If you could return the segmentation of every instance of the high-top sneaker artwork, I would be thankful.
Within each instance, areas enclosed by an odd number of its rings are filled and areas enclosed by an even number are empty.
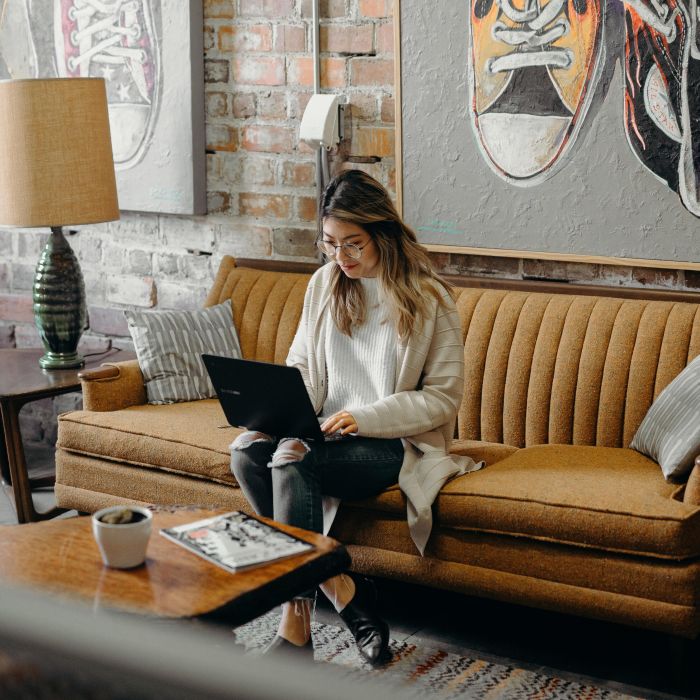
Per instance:
[[[603,37],[604,23],[600,0],[471,0],[469,73],[471,93],[471,116],[481,151],[490,167],[505,180],[523,186],[534,185],[551,176],[575,141],[595,90],[604,57]]]
[[[106,82],[108,103],[115,167],[121,169],[130,168],[140,160],[148,147],[158,107],[159,93],[159,50],[153,18],[160,10],[159,0],[54,0],[54,45],[59,76],[67,77],[104,77]]]
[[[700,216],[698,180],[700,153],[698,146],[700,94],[700,51],[694,47],[698,21],[696,0],[625,0],[625,127],[629,144],[642,164],[679,194],[684,205],[696,216]]]
[[[690,53],[685,78],[685,91],[686,103],[683,109],[683,116],[686,133],[682,144],[679,167],[679,192],[684,205],[696,216],[700,216],[700,8],[695,0],[687,0],[691,29],[690,35],[691,43]]]
[[[38,68],[38,57],[31,30],[28,6],[26,0],[0,0],[0,79],[34,78],[39,77]]]

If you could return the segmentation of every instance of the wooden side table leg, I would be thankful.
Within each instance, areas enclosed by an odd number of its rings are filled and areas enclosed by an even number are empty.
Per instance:
[[[0,478],[4,483],[9,484],[10,480],[9,464],[7,456],[7,450],[4,429],[0,420]]]
[[[19,424],[19,412],[21,406],[12,401],[5,401],[1,403],[2,415],[2,423],[5,439],[10,476],[15,506],[19,524],[39,519],[34,508]]]

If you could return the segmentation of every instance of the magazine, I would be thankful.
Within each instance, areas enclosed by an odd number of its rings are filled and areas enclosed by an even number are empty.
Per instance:
[[[234,511],[183,525],[159,530],[160,534],[213,563],[231,572],[244,568],[291,556],[314,549],[314,545],[297,538],[240,511]]]

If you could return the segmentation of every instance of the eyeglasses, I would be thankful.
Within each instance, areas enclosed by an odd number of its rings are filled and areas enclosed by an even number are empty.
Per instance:
[[[337,252],[340,248],[346,256],[351,259],[356,260],[361,259],[362,251],[367,244],[361,247],[350,243],[345,243],[337,246],[327,241],[321,239],[317,241],[317,246],[322,253],[329,258],[333,258],[337,257]]]

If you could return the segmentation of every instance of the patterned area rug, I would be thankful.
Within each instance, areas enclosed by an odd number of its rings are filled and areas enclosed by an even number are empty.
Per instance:
[[[436,648],[419,647],[409,641],[391,641],[392,661],[378,670],[363,662],[357,651],[352,635],[345,629],[314,621],[312,627],[316,661],[336,664],[351,673],[370,673],[391,683],[404,685],[411,696],[424,697],[428,693],[432,696],[449,700],[464,698],[487,698],[491,700],[628,700],[634,697],[613,690],[575,682],[535,672],[450,653]],[[235,630],[236,640],[249,653],[260,653],[274,636],[279,622],[279,613],[272,612]]]

